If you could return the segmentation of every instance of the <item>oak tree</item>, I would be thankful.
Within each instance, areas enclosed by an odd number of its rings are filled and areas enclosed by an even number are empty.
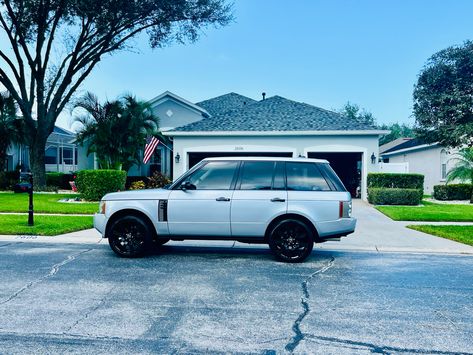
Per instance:
[[[26,135],[30,149],[31,167],[37,186],[45,186],[45,169],[44,162],[46,141],[53,129],[58,116],[64,109],[78,88],[104,57],[132,47],[131,40],[141,33],[147,33],[151,47],[160,47],[176,42],[196,41],[202,29],[210,25],[221,26],[226,25],[232,19],[231,6],[224,0],[75,0],[0,0],[0,30],[9,46],[0,48],[0,82],[16,101],[25,123]]]

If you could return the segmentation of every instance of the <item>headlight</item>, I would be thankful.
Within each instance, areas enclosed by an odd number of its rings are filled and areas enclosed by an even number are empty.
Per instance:
[[[101,214],[105,214],[106,206],[106,202],[104,201],[100,201],[99,206],[99,213]]]

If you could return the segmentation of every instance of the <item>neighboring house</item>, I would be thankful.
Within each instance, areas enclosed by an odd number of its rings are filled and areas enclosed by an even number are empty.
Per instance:
[[[162,168],[163,172],[172,173],[174,179],[206,157],[231,156],[269,156],[321,158],[329,160],[332,166],[353,196],[360,190],[362,199],[366,199],[367,191],[366,179],[368,172],[378,172],[378,137],[388,132],[328,110],[276,96],[258,101],[235,93],[231,93],[197,103],[193,105],[168,92],[155,99],[154,109],[159,113],[164,135],[171,138],[173,143],[173,152],[160,146],[161,164],[171,162],[172,168],[166,170]],[[182,111],[177,114],[177,107]]]
[[[78,169],[78,163],[80,160],[78,157],[79,151],[75,142],[75,134],[62,128],[55,126],[53,132],[48,138],[46,145],[45,156],[45,167],[47,172],[63,172],[68,173]],[[7,157],[7,171],[13,170],[21,166],[23,171],[27,171],[30,169],[29,148],[27,145],[13,145],[9,150]]]
[[[380,146],[380,156],[383,162],[391,164],[408,163],[408,173],[418,173],[424,175],[424,192],[428,194],[433,194],[433,185],[445,184],[448,173],[455,164],[455,158],[457,150],[448,149],[436,143],[432,144],[425,144],[422,140],[409,138],[400,138],[396,144],[386,147],[387,145]]]

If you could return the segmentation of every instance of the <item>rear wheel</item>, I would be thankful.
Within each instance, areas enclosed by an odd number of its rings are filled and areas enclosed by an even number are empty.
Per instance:
[[[128,257],[130,258],[143,256],[147,250],[149,250],[151,238],[151,232],[149,226],[142,218],[135,216],[123,216],[113,222],[107,232],[109,244],[112,250],[121,257]]]
[[[275,225],[270,232],[269,237],[269,246],[272,251],[279,260],[286,262],[301,262],[309,256],[313,249],[314,239],[313,233],[305,223],[295,219],[287,219],[281,221]]]

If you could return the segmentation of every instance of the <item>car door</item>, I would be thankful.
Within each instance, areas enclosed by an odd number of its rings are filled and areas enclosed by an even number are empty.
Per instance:
[[[240,174],[235,191],[233,195],[231,210],[231,222],[232,236],[236,237],[240,236],[249,237],[260,237],[264,236],[267,226],[274,217],[286,213],[287,207],[287,192],[285,189],[285,181],[284,162],[264,161],[243,161],[240,170]]]
[[[168,205],[168,224],[170,235],[195,236],[231,236],[230,223],[230,206],[240,161],[208,161],[186,178],[184,182],[172,190],[169,196]]]

